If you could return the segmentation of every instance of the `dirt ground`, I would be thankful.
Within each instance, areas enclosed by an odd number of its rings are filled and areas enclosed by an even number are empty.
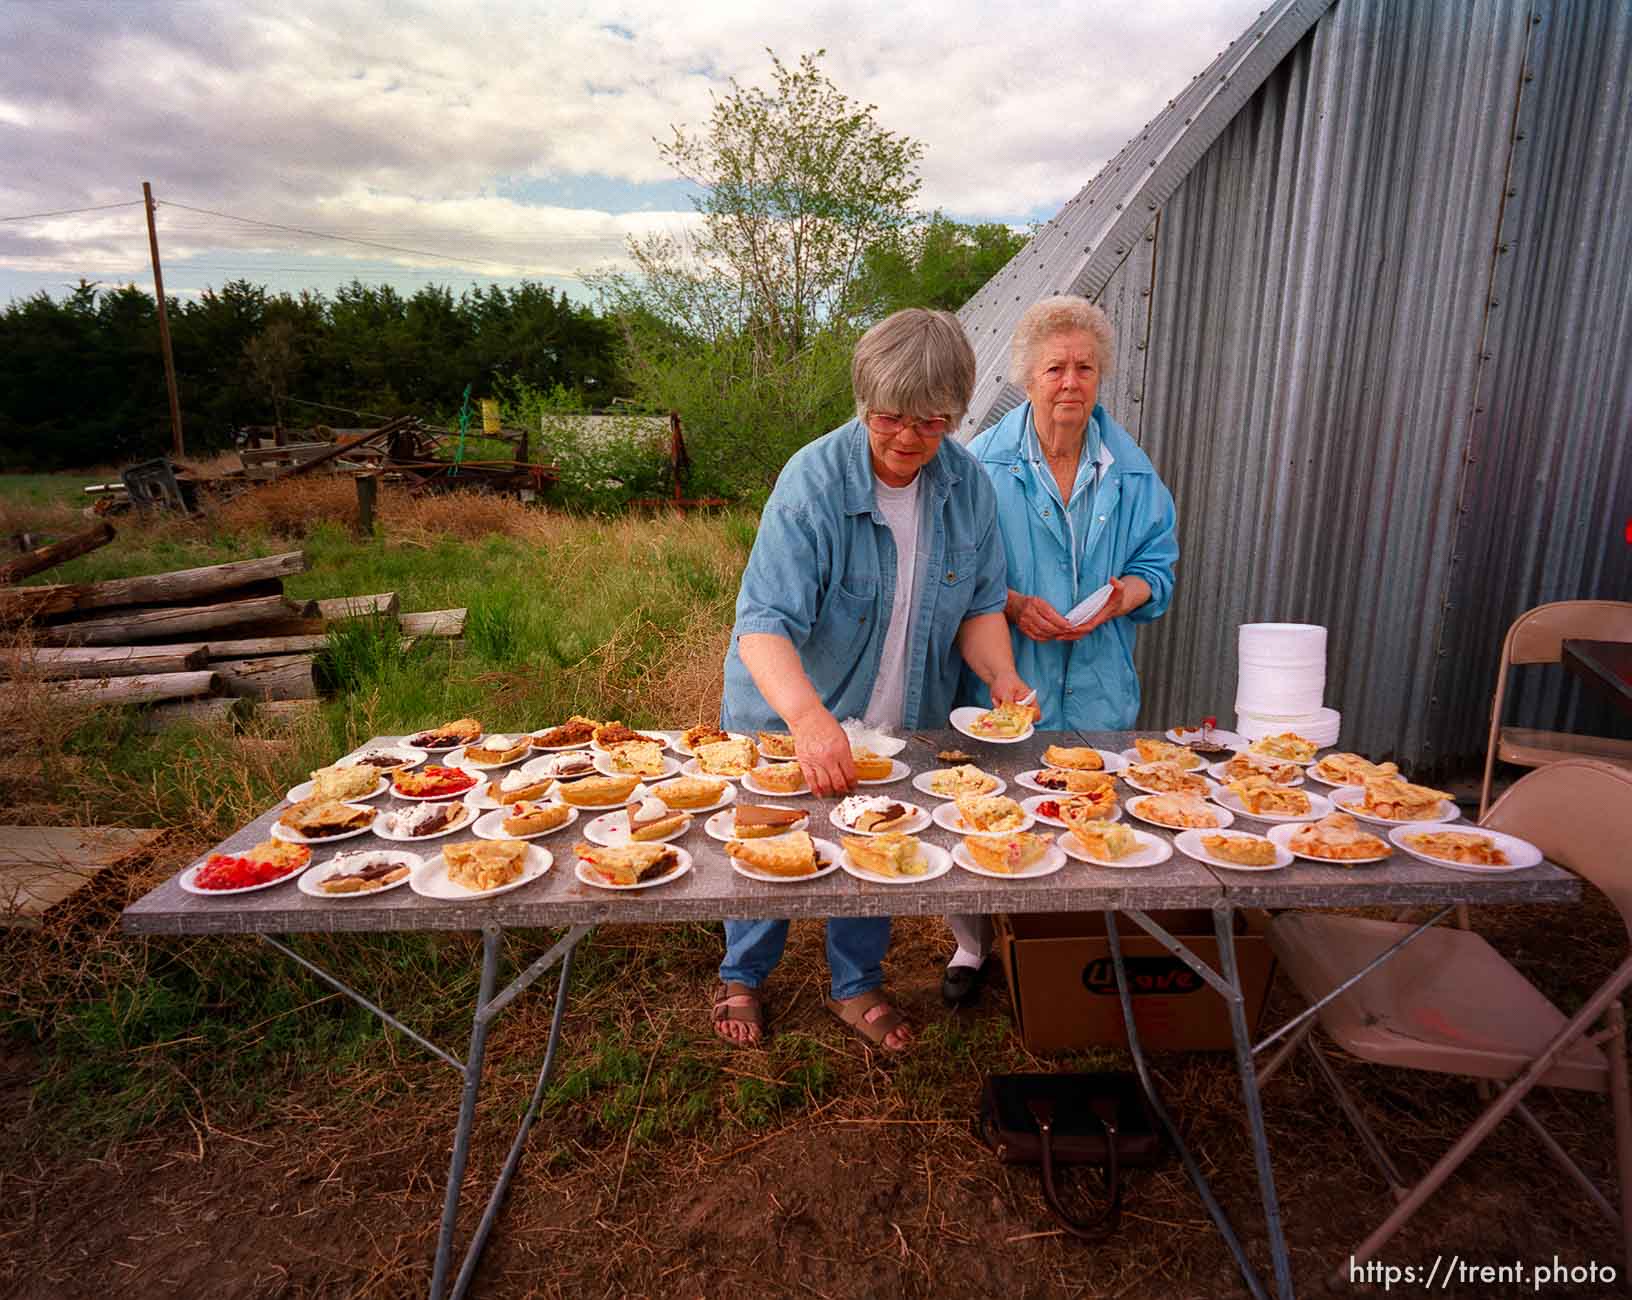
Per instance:
[[[756,1137],[707,1135],[654,1150],[538,1125],[472,1290],[483,1296],[1059,1296],[1202,1297],[1246,1294],[1237,1273],[1176,1161],[1134,1175],[1122,1231],[1105,1244],[1081,1245],[1054,1230],[1032,1171],[1002,1169],[968,1132],[978,1079],[948,1080],[927,1102],[909,1093],[932,1075],[871,1054],[821,1010],[820,930],[799,926],[772,989],[776,1030],[813,1034],[842,1065],[838,1085],[820,1107]],[[453,1071],[397,1039],[391,1088],[367,1106],[353,1105],[341,1070],[258,1115],[201,1097],[186,1118],[104,1151],[70,1155],[0,1154],[0,1291],[23,1300],[105,1297],[399,1296],[427,1291],[459,1087]],[[1547,1159],[1528,1131],[1511,1121],[1382,1253],[1384,1262],[1428,1268],[1440,1254],[1480,1263],[1618,1264],[1615,1233]],[[1391,1203],[1302,1053],[1266,1089],[1267,1112],[1298,1289],[1312,1296]],[[1218,1055],[1158,1057],[1163,1092],[1259,1265],[1268,1273],[1251,1159],[1230,1060]],[[462,1208],[459,1241],[468,1240],[533,1086],[551,995],[538,992],[495,1032]],[[1339,1061],[1340,1071],[1395,1141],[1408,1173],[1423,1170],[1480,1105],[1470,1085]],[[1613,954],[1624,938],[1612,913],[1602,907],[1516,910],[1505,923],[1504,952],[1549,952],[1578,943]],[[901,922],[889,979],[921,1026],[940,1022],[938,922]],[[1535,1110],[1606,1186],[1613,1164],[1608,1108],[1600,1097],[1540,1092]],[[0,1059],[0,1126],[24,1133],[37,1060],[14,1049]],[[674,992],[672,1036],[711,1050],[705,970]],[[1534,1287],[1478,1283],[1435,1291],[1468,1296],[1537,1295]],[[970,1017],[1007,1017],[1000,974]],[[751,1077],[764,1055],[741,1051],[725,1057],[730,1070]],[[1279,984],[1269,1007],[1272,1023],[1296,1005]],[[1613,1294],[1611,1289],[1563,1285],[1540,1294]],[[568,1037],[584,1022],[569,1012]]]

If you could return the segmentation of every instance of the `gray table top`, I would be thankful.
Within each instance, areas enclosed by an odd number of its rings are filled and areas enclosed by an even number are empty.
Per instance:
[[[572,846],[580,837],[583,817],[575,825],[536,841],[554,854],[554,867],[539,879],[511,892],[466,902],[426,899],[405,886],[379,894],[313,899],[290,883],[242,894],[208,897],[187,893],[174,876],[125,910],[122,925],[131,932],[179,934],[478,929],[490,923],[507,928],[607,922],[657,922],[743,918],[1120,910],[1208,907],[1224,902],[1244,906],[1347,907],[1460,903],[1576,902],[1582,893],[1578,877],[1550,863],[1509,874],[1479,876],[1426,864],[1397,851],[1384,862],[1346,869],[1298,861],[1291,868],[1251,875],[1214,869],[1177,851],[1159,866],[1134,870],[1097,867],[1070,860],[1060,872],[1034,879],[997,880],[957,869],[923,884],[894,885],[860,880],[840,870],[814,879],[772,883],[749,879],[732,870],[722,844],[705,835],[700,816],[677,844],[692,853],[695,868],[668,885],[620,893],[584,885],[574,875]],[[1013,788],[1012,776],[1039,765],[1049,743],[1090,744],[1113,751],[1130,746],[1135,733],[1038,733],[1018,744],[983,743],[948,730],[919,733],[899,756],[915,773],[941,766],[936,750],[960,747],[981,767],[1008,780],[1017,799],[1031,792]],[[379,847],[410,847],[428,857],[444,843],[473,838],[467,830],[419,847],[389,845],[371,834],[313,849],[316,863],[342,852]],[[269,837],[271,825],[287,806],[281,802],[211,851],[235,853]],[[827,817],[837,800],[805,796],[778,800],[810,807],[812,835],[839,840]],[[932,808],[938,801],[903,782],[864,788]],[[951,849],[960,837],[935,826],[921,834],[926,841]],[[1262,831],[1270,824],[1238,815],[1237,826]]]

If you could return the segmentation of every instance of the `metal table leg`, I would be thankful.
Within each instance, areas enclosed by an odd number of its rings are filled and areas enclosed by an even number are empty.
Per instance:
[[[1267,1300],[1266,1294],[1228,1218],[1213,1193],[1198,1163],[1181,1136],[1156,1087],[1141,1046],[1134,1016],[1124,959],[1116,926],[1117,912],[1104,912],[1108,943],[1132,1059],[1138,1076],[1155,1113],[1178,1154],[1187,1174],[1230,1251],[1249,1291],[1256,1300]],[[1140,912],[1128,912],[1130,916],[1170,948],[1215,986],[1220,982],[1213,972]],[[1282,1300],[1291,1300],[1290,1289],[1282,1292]]]
[[[445,1285],[476,1104],[480,1086],[488,1024],[481,1014],[493,996],[502,930],[493,924],[483,927],[483,963],[469,1049],[466,1059],[460,1113],[456,1128],[430,1292],[431,1300],[441,1300]]]

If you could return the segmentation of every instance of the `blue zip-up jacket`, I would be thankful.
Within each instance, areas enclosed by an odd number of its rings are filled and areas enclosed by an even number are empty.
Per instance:
[[[1136,624],[1160,618],[1170,604],[1178,555],[1173,498],[1134,439],[1097,404],[1094,409],[1103,451],[1110,461],[1083,517],[1087,536],[1079,535],[1073,564],[1070,528],[1060,512],[1057,494],[1042,481],[1048,467],[1033,465],[1028,452],[1029,401],[972,440],[968,447],[993,483],[1006,561],[1007,586],[1024,595],[1041,596],[1063,614],[1113,577],[1138,576],[1149,585],[1152,599],[1129,615],[1111,620],[1077,642],[1035,642],[1011,626],[1017,673],[1038,692],[1042,729],[1123,730],[1135,725],[1141,692],[1133,663]],[[966,701],[989,707],[989,692],[973,674],[965,673],[961,690]]]
[[[785,725],[764,699],[741,660],[737,643],[747,633],[772,633],[790,640],[825,707],[839,720],[864,715],[875,682],[894,597],[897,563],[894,539],[876,504],[868,432],[853,420],[800,449],[785,465],[765,507],[741,584],[731,645],[726,659],[722,722],[732,730],[782,730]],[[906,728],[945,726],[963,669],[955,637],[965,618],[1002,609],[1006,600],[1003,552],[992,487],[966,449],[949,437],[919,473],[918,589],[914,596],[903,712]]]

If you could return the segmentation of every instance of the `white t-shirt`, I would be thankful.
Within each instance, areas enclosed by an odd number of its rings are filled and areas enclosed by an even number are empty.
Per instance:
[[[909,639],[917,565],[919,483],[922,475],[917,475],[906,487],[891,487],[874,478],[875,501],[892,534],[897,554],[897,573],[889,624],[886,631],[877,676],[863,719],[870,726],[893,729],[902,725]]]

